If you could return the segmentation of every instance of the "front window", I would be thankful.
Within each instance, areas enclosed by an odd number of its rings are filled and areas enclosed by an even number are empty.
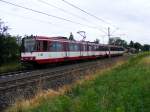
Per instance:
[[[33,38],[24,38],[23,47],[24,45],[24,52],[31,52],[35,51],[35,39]]]

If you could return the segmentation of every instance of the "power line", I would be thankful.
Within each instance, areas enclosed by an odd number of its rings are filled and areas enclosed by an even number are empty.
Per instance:
[[[50,6],[59,10],[63,12],[71,15],[75,17],[80,18],[80,19],[85,21],[90,22],[90,21],[85,18],[79,16],[66,10],[64,10],[64,9],[51,4],[43,0],[36,0],[46,5]],[[105,29],[105,28],[101,26],[104,30]],[[102,31],[104,32],[106,31]]]
[[[102,32],[105,33],[107,32],[102,31],[104,30],[99,29],[96,27],[83,24],[77,22],[67,19],[53,15],[40,11],[29,8],[22,6],[19,5],[14,3],[9,2],[2,0],[0,0],[0,2],[1,2],[14,6],[24,9],[34,12],[48,16],[62,20],[72,23],[77,24],[83,26],[89,27],[90,28],[97,29]]]
[[[12,16],[16,16],[23,19],[27,19],[35,22],[35,21],[44,22],[42,23],[52,24],[52,22],[48,21],[46,21],[38,19],[33,18],[20,15],[11,13],[10,12],[2,11],[0,12],[2,12],[6,14],[6,13]]]
[[[57,9],[65,13],[69,14],[73,16],[81,19],[85,21],[85,20],[89,22],[91,22],[86,19],[87,18],[81,17],[79,16],[64,9],[51,4],[45,1],[41,0],[36,0],[42,3]]]
[[[59,10],[63,12],[71,15],[75,17],[80,18],[80,19],[85,21],[90,22],[90,21],[83,17],[81,17],[75,14],[63,9],[63,8],[58,7],[47,2],[43,0],[36,0],[46,5],[50,6]],[[105,28],[101,26],[104,30]]]
[[[46,24],[50,24],[56,26],[61,26],[59,25],[51,23],[53,22],[47,21],[46,21],[38,19],[33,18],[20,15],[11,13],[10,12],[2,11],[0,11],[6,14],[10,14],[9,15],[18,17],[24,19],[26,19],[36,22],[34,21],[38,21]],[[69,27],[63,26],[64,27],[68,28]],[[2,23],[1,20],[0,23]]]
[[[25,20],[28,19],[28,20],[33,21],[35,22],[36,21],[36,22],[39,21],[41,23],[41,22],[46,24],[50,24],[53,25],[54,27],[59,26],[60,27],[60,25],[57,24],[53,24],[52,22],[49,21],[41,20],[40,19],[35,19],[36,18],[26,17],[26,16],[18,15],[18,14],[10,13],[10,12],[6,12],[6,11],[0,11],[11,16],[15,16],[15,17],[18,17],[23,19],[25,19]],[[66,26],[63,26],[63,28],[65,27],[66,28],[68,29],[69,27]],[[3,23],[0,21],[0,23]],[[0,19],[1,20],[1,19]]]
[[[65,0],[62,0],[62,1],[71,6],[83,12],[92,17],[93,17],[98,20],[105,23],[110,25],[116,28],[117,30],[118,28],[117,27],[111,24],[103,19],[96,16],[95,15],[88,12],[82,9],[71,3]]]

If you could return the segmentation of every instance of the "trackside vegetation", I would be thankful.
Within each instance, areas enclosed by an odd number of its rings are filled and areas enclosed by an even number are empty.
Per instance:
[[[29,104],[23,103],[19,103],[15,106],[9,109],[8,112],[150,112],[150,53],[143,53],[133,57],[123,64],[109,70],[96,74],[96,77],[91,80],[87,80],[81,84],[77,84],[70,89],[72,90],[67,91],[63,94],[57,94],[52,97],[49,97],[52,95],[44,96],[46,95],[41,96],[33,102]]]
[[[23,69],[23,68],[20,62],[16,61],[17,62],[13,62],[6,64],[2,64],[4,65],[0,66],[0,73],[10,72],[13,71],[11,72],[15,71]]]
[[[2,35],[0,32],[0,73],[6,72],[15,71],[22,68],[21,64],[19,60],[20,60],[20,47],[16,42],[16,38],[9,35]]]

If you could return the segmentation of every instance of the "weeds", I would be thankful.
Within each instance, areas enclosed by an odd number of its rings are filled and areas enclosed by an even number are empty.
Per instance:
[[[21,63],[18,62],[7,64],[0,66],[0,73],[9,72],[18,70],[22,69]]]
[[[97,72],[95,76],[85,78],[86,80],[77,81],[78,83],[72,86],[67,86],[60,90],[56,96],[55,94],[53,98],[49,97],[51,96],[43,95],[41,96],[42,100],[38,100],[41,98],[37,98],[39,103],[39,104],[34,107],[35,106],[29,106],[25,108],[20,108],[22,109],[21,112],[148,112],[150,111],[150,75],[150,62],[149,57],[146,57],[150,54],[148,53],[143,53],[145,54],[140,54],[131,59],[126,63],[122,65],[122,64],[112,69],[110,69],[101,73]],[[20,112],[20,111],[16,110],[10,110],[10,112]]]

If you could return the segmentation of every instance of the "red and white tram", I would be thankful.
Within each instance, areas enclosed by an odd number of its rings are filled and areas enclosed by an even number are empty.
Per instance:
[[[65,37],[54,37],[48,38],[50,37],[36,36],[35,36],[31,38],[23,38],[22,45],[21,61],[24,62],[40,64],[53,63],[57,62],[61,62],[71,60],[92,59],[90,58],[93,58],[104,57],[109,55],[109,47],[110,49],[110,55],[113,56],[118,55],[122,55],[124,52],[124,48],[119,46],[111,46],[93,43],[94,42],[80,41],[73,41],[69,40]]]

